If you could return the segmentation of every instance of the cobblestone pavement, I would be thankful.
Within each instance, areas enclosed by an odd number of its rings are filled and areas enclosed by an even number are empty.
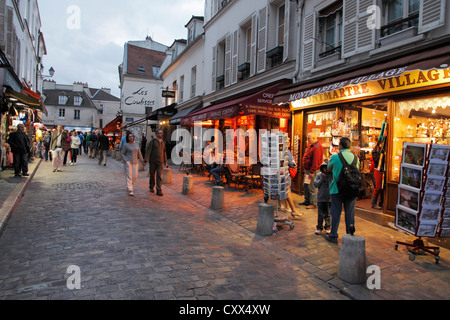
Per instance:
[[[165,189],[165,196],[161,198],[149,193],[146,172],[142,172],[135,191],[136,197],[129,197],[126,192],[123,168],[120,162],[110,158],[107,167],[99,166],[96,160],[81,156],[77,166],[66,166],[62,173],[52,173],[50,162],[41,164],[23,198],[0,239],[0,299],[155,299],[159,300],[178,299],[208,299],[231,300],[238,299],[277,300],[304,299],[349,299],[336,288],[278,252],[276,243],[267,246],[267,239],[257,236],[250,230],[231,220],[220,212],[213,212],[199,200],[192,199],[181,195],[175,183]],[[81,290],[68,290],[67,281],[72,274],[68,272],[68,266],[79,266],[81,273]]]

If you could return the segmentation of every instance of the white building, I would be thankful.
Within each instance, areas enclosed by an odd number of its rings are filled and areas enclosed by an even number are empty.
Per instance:
[[[51,128],[61,125],[69,129],[75,128],[77,131],[88,132],[94,129],[101,129],[115,118],[120,109],[120,99],[110,94],[110,90],[104,88],[100,89],[90,88],[87,84],[76,82],[72,85],[64,85],[51,81],[45,80],[43,91],[44,102],[48,111],[48,115],[43,117],[43,123],[46,127]]]

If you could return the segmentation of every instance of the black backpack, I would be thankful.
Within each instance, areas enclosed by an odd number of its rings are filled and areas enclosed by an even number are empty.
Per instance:
[[[356,156],[352,164],[348,164],[348,163],[345,159],[341,153],[339,153],[340,160],[343,164],[343,167],[337,181],[337,186],[340,194],[346,198],[353,198],[358,197],[362,184],[362,177],[361,173],[357,167],[358,159]]]

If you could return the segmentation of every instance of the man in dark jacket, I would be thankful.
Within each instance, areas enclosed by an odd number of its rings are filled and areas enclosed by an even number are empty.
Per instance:
[[[17,131],[12,132],[9,137],[8,142],[11,148],[13,155],[13,163],[15,172],[15,176],[21,176],[21,171],[23,176],[29,176],[28,171],[28,162],[27,155],[32,151],[30,147],[31,143],[30,139],[24,130],[24,125],[20,123],[17,127]]]
[[[94,158],[97,156],[97,152],[98,136],[97,136],[95,131],[91,131],[91,134],[89,140],[90,145],[89,146],[89,158]]]
[[[150,178],[149,189],[150,187],[150,192],[154,193],[155,183],[156,181],[156,190],[158,196],[163,196],[162,191],[162,184],[163,166],[168,167],[167,161],[166,146],[165,142],[163,139],[163,130],[159,128],[156,132],[156,138],[153,138],[149,143],[147,147],[147,153],[146,151],[145,161],[149,163]]]
[[[97,148],[99,155],[99,159],[98,164],[101,165],[103,161],[104,166],[106,166],[107,160],[107,153],[109,149],[109,138],[105,135],[105,131],[103,129],[101,133],[101,134],[98,138]]]

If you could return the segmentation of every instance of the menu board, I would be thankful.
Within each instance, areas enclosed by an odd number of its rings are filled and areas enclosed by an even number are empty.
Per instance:
[[[268,130],[261,138],[262,150],[262,161],[263,167],[261,171],[263,178],[263,189],[266,196],[272,200],[286,200],[291,190],[291,180],[288,163],[288,156],[287,152],[289,146],[287,145],[288,135],[278,131],[270,133]]]
[[[450,146],[442,145],[433,145],[409,143],[404,143],[403,154],[403,159],[401,164],[398,202],[396,210],[396,226],[405,231],[420,237],[450,237],[450,195],[447,191],[449,186],[448,172],[449,168],[450,150]]]

